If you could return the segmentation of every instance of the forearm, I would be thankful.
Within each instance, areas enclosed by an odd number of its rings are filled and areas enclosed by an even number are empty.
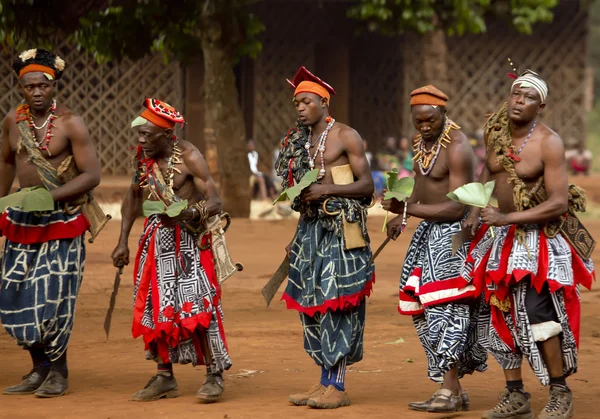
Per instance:
[[[367,179],[360,179],[350,184],[342,185],[330,184],[326,185],[326,191],[324,195],[335,197],[341,197],[353,199],[360,199],[373,197],[374,189],[372,178]]]
[[[568,210],[568,205],[566,202],[555,200],[548,200],[533,208],[522,211],[517,211],[506,214],[506,224],[516,224],[520,225],[525,224],[541,224],[558,218]]]
[[[485,165],[484,165],[483,169],[479,177],[479,183],[485,184],[491,180],[491,175],[489,171]],[[473,216],[479,218],[481,212],[481,208],[473,206],[471,207],[470,208],[470,216]]]
[[[461,220],[465,212],[465,205],[452,201],[436,204],[430,204],[408,203],[407,206],[407,215],[417,217],[429,221],[439,222],[442,221],[456,221]]]
[[[15,174],[15,165],[3,163],[0,167],[0,197],[3,197],[9,194],[14,180]]]
[[[208,216],[210,217],[221,214],[222,210],[223,210],[222,203],[222,202],[219,197],[210,197],[203,203],[206,208],[208,212]]]
[[[140,215],[142,207],[142,193],[137,194],[130,189],[127,193],[121,208],[121,214],[122,218],[121,225],[121,230],[119,239],[119,243],[127,243],[132,228],[137,217]]]
[[[81,173],[81,174],[61,187],[54,189],[50,191],[55,201],[60,201],[69,202],[93,190],[99,183],[99,174],[85,173]]]

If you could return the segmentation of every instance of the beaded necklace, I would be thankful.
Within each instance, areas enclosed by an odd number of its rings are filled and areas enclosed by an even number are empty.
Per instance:
[[[333,126],[336,120],[332,118],[327,118],[329,119],[328,124],[324,131],[319,137],[316,143],[317,147],[313,156],[311,156],[310,149],[315,144],[312,144],[312,128],[309,128],[309,133],[307,141],[304,147],[307,152],[309,160],[309,166],[311,170],[315,168],[315,160],[318,154],[320,155],[321,169],[319,170],[318,179],[320,179],[324,177],[326,173],[324,159],[325,146],[328,134],[330,130]]]
[[[51,156],[49,148],[50,140],[53,135],[51,131],[53,127],[53,121],[57,118],[55,114],[57,103],[54,99],[50,108],[50,113],[43,124],[40,126],[35,125],[31,112],[29,110],[29,125],[35,140],[35,146],[42,150],[47,151],[48,155]],[[40,140],[38,136],[37,131],[46,128]]]
[[[447,117],[443,129],[438,138],[430,150],[427,150],[425,146],[425,141],[419,133],[414,143],[414,147],[415,155],[412,159],[417,161],[420,171],[423,176],[428,176],[431,172],[439,155],[441,148],[446,148],[446,144],[452,142],[449,133],[451,129],[460,129],[460,127]]]
[[[182,162],[181,158],[181,151],[179,147],[179,143],[177,137],[174,137],[174,142],[173,146],[172,155],[169,157],[168,162],[166,177],[167,182],[170,188],[174,187],[173,186],[174,180],[174,176],[175,172],[180,173],[181,175],[181,171],[174,166]]]

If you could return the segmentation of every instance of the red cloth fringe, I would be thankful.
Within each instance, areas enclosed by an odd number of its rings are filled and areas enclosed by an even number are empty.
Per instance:
[[[374,272],[370,280],[366,282],[365,287],[359,292],[346,296],[340,297],[326,301],[322,304],[318,306],[305,307],[301,305],[294,299],[286,293],[283,294],[281,300],[286,302],[287,309],[293,309],[310,316],[314,316],[314,314],[318,312],[323,314],[328,310],[334,311],[339,310],[346,310],[359,305],[364,297],[368,297],[371,293],[373,285],[375,282],[375,274]]]

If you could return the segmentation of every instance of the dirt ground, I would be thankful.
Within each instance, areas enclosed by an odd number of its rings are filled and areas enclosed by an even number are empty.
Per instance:
[[[377,279],[374,292],[368,301],[364,360],[348,369],[347,386],[353,405],[334,411],[320,411],[288,405],[287,395],[308,388],[319,380],[319,370],[303,350],[300,324],[297,312],[287,311],[278,296],[268,309],[259,291],[281,262],[284,246],[294,233],[295,221],[259,221],[235,220],[227,239],[234,259],[245,264],[245,270],[224,283],[225,327],[234,367],[225,373],[226,389],[222,401],[212,405],[196,404],[195,393],[203,382],[204,367],[176,366],[175,372],[182,396],[176,399],[141,404],[128,401],[130,395],[141,388],[154,373],[155,364],[144,359],[142,341],[131,338],[132,266],[126,268],[116,306],[110,339],[106,340],[103,323],[115,273],[109,258],[118,236],[119,223],[112,220],[94,245],[88,245],[88,259],[69,351],[70,394],[62,398],[45,400],[27,396],[0,396],[0,418],[197,418],[218,419],[263,418],[407,418],[480,417],[482,411],[494,405],[503,387],[503,376],[495,361],[490,358],[488,372],[464,378],[463,385],[471,397],[472,412],[443,415],[412,412],[405,407],[408,402],[428,398],[437,387],[426,378],[426,361],[409,317],[397,314],[397,289],[400,268],[414,224],[397,242],[389,244],[376,261]],[[598,418],[596,400],[600,382],[600,291],[582,291],[582,318],[580,360],[580,372],[568,381],[575,394],[576,418]],[[31,368],[27,352],[19,349],[3,329],[0,333],[0,388],[15,384]],[[525,375],[526,389],[531,392],[534,411],[542,410],[548,394],[526,367]],[[373,248],[385,239],[380,229],[384,219],[370,216],[369,223]],[[600,222],[587,219],[586,223],[594,236],[600,238]],[[142,227],[139,221],[131,236],[130,244],[133,252]],[[600,263],[600,248],[594,254],[595,263]]]

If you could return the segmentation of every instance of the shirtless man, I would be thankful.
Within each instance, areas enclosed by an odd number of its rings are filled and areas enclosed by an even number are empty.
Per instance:
[[[207,365],[206,379],[196,396],[203,403],[217,402],[224,390],[222,372],[231,366],[222,323],[221,290],[216,276],[210,244],[210,233],[206,234],[207,220],[222,212],[222,204],[215,184],[210,176],[208,166],[197,148],[188,142],[177,138],[174,134],[175,124],[184,122],[182,115],[169,105],[156,99],[146,99],[144,112],[131,125],[137,129],[139,146],[135,160],[135,174],[122,206],[122,224],[119,242],[112,255],[114,265],[119,267],[130,263],[128,239],[136,217],[141,213],[144,195],[168,205],[187,199],[187,206],[178,216],[171,218],[164,214],[150,215],[146,220],[135,262],[135,279],[133,337],[144,336],[146,356],[158,363],[158,370],[145,387],[132,396],[132,400],[143,402],[179,396],[177,383],[173,373],[172,363]],[[153,295],[156,289],[159,297]]]
[[[528,394],[524,392],[521,370],[522,356],[525,355],[541,384],[550,386],[549,402],[537,417],[541,419],[572,417],[573,411],[573,398],[564,378],[577,371],[577,349],[579,334],[579,283],[590,288],[593,276],[593,265],[578,245],[571,245],[562,231],[553,231],[552,223],[566,216],[574,217],[572,210],[582,203],[576,199],[584,192],[575,186],[568,184],[564,148],[561,138],[537,119],[544,109],[548,90],[546,82],[537,74],[528,70],[514,81],[508,102],[488,120],[485,129],[487,156],[480,182],[494,180],[499,209],[489,206],[481,211],[474,208],[467,221],[475,235],[479,214],[485,224],[476,234],[471,249],[470,276],[483,279],[487,287],[485,294],[491,308],[482,313],[479,335],[487,338],[480,341],[496,358],[504,371],[506,388],[500,402],[482,417],[491,419],[510,418],[534,418]],[[542,199],[535,190],[544,192]]]
[[[85,259],[84,234],[90,224],[80,209],[82,200],[89,200],[88,193],[100,182],[100,166],[94,147],[82,118],[54,98],[65,64],[60,57],[41,49],[32,49],[22,53],[12,66],[19,78],[19,88],[25,103],[10,111],[4,120],[1,139],[0,180],[0,198],[9,193],[16,174],[20,188],[42,187],[48,189],[55,202],[54,210],[40,213],[28,212],[21,208],[11,207],[4,209],[0,217],[0,234],[6,238],[0,261],[0,320],[9,334],[30,353],[34,367],[18,385],[4,389],[3,394],[10,395],[34,394],[38,397],[55,397],[64,395],[68,389],[67,348],[73,325],[76,301],[83,274]],[[57,170],[61,164],[75,167],[79,174],[68,182],[58,176]]]
[[[406,204],[406,215],[423,219],[417,228],[409,246],[402,271],[399,296],[399,313],[411,315],[428,360],[428,374],[430,379],[441,384],[441,388],[427,401],[409,403],[409,409],[432,412],[452,412],[469,409],[469,398],[461,387],[459,380],[463,375],[486,370],[486,352],[476,341],[475,325],[478,290],[469,280],[460,277],[468,253],[469,243],[465,242],[456,251],[452,251],[452,235],[460,234],[467,211],[465,206],[449,199],[446,194],[472,181],[473,152],[468,140],[457,125],[446,116],[447,96],[432,85],[411,91],[411,108],[413,123],[418,133],[414,139],[415,167],[415,189],[407,204],[394,199],[381,202],[384,208],[400,215],[388,223],[388,237],[396,240],[405,224],[404,212]]]
[[[298,309],[303,326],[305,350],[321,368],[321,381],[304,393],[291,395],[288,400],[295,405],[317,408],[334,408],[350,405],[350,400],[344,388],[345,367],[362,359],[366,298],[370,293],[374,279],[374,267],[369,263],[371,255],[366,225],[366,210],[373,194],[374,187],[362,140],[357,131],[330,118],[328,106],[331,94],[336,94],[332,87],[301,67],[292,81],[288,81],[294,89],[294,102],[298,115],[298,122],[282,140],[282,149],[276,164],[277,174],[284,179],[283,187],[291,187],[313,168],[319,171],[319,180],[308,187],[293,203],[293,208],[301,214],[295,237],[286,249],[290,259],[289,281],[282,299],[286,301],[288,309]]]

